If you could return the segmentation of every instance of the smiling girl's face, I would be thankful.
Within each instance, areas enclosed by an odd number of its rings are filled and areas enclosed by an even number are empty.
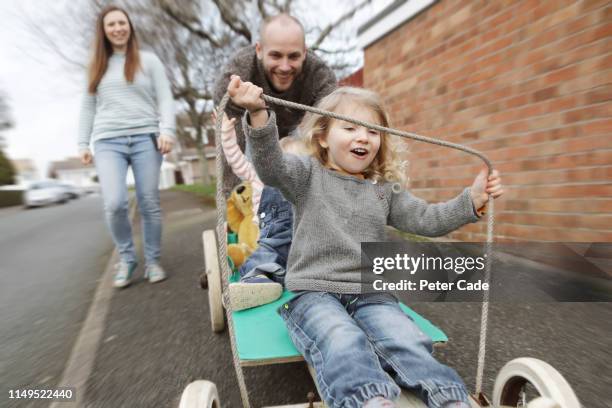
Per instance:
[[[334,119],[331,123],[326,135],[320,138],[319,143],[322,147],[328,150],[328,158],[326,166],[342,173],[363,178],[363,173],[370,165],[378,153],[381,142],[380,132],[350,123]],[[348,102],[341,104],[335,112],[366,122],[380,124],[379,118],[376,112],[362,105]]]

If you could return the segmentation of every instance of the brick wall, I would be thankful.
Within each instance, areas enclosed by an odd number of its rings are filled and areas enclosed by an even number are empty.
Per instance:
[[[348,76],[340,80],[338,83],[340,86],[344,86],[363,87],[363,68],[359,69]]]
[[[501,172],[506,189],[506,196],[496,202],[496,235],[503,241],[537,240],[556,241],[612,241],[612,43],[612,8],[608,1],[501,1],[466,1],[442,0],[365,49],[364,86],[378,91],[384,96],[393,124],[399,128],[467,145],[484,152]],[[481,166],[480,161],[461,152],[409,142],[410,187],[416,195],[433,202],[448,199],[470,184]],[[461,240],[478,241],[485,238],[485,222],[461,228],[449,237]]]

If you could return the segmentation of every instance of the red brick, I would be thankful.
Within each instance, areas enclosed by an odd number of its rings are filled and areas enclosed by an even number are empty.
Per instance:
[[[502,224],[497,227],[497,234],[504,236],[519,238],[532,241],[574,242],[608,242],[612,241],[612,232],[602,231],[595,231],[583,229],[560,228],[556,228],[533,226],[527,226],[506,224]]]
[[[534,213],[516,212],[501,212],[496,218],[496,222],[501,223],[505,223],[517,225],[530,225],[548,227],[571,228],[583,228],[604,231],[608,230],[612,231],[612,216],[600,214],[583,214],[579,213],[571,214],[560,214]]]
[[[603,119],[605,120],[600,120],[580,125],[582,131],[586,134],[601,134],[612,133],[612,119]]]
[[[612,47],[609,37],[610,8],[597,7],[578,12],[583,3],[570,0],[543,3],[534,1],[469,3],[467,13],[465,4],[460,2],[439,2],[380,42],[379,52],[373,63],[369,62],[370,48],[366,52],[365,83],[382,92],[395,124],[408,130],[470,145],[485,152],[502,172],[508,191],[497,207],[500,216],[516,210],[520,214],[498,219],[503,226],[508,219],[519,225],[538,227],[536,212],[541,213],[540,222],[551,228],[557,222],[578,232],[565,233],[568,238],[585,239],[584,231],[598,226],[598,213],[612,213],[612,201],[600,196],[611,193],[604,187],[611,177],[612,149],[605,136],[612,132],[609,108]],[[410,172],[412,187],[425,198],[436,201],[450,198],[471,181],[482,165],[479,160],[461,152],[410,142]],[[462,228],[456,235],[464,239],[479,239],[484,237],[483,223]],[[507,231],[499,236],[505,240],[519,240],[535,233],[542,239],[544,232],[526,229]],[[464,22],[450,30],[452,16]]]
[[[600,104],[598,105],[594,105],[583,108],[573,110],[565,113],[564,116],[564,123],[568,123],[604,118],[608,118],[612,117],[612,105],[608,104]]]
[[[589,92],[585,96],[585,103],[590,105],[601,102],[607,102],[612,101],[612,85],[607,85],[596,88]]]
[[[609,0],[586,0],[580,3],[581,7],[580,11],[583,13],[591,10],[601,8],[599,7],[609,6]]]
[[[567,200],[551,199],[541,199],[529,200],[528,207],[530,211],[539,212],[558,212],[565,213],[569,212],[578,213],[587,213],[608,214],[612,213],[612,199],[606,198],[601,199],[571,199]]]

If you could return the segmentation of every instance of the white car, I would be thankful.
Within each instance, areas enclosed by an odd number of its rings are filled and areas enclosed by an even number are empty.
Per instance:
[[[71,199],[76,199],[80,197],[81,193],[81,191],[75,186],[71,184],[65,183],[61,184],[60,184],[64,189],[70,200]]]
[[[26,208],[38,206],[43,206],[49,204],[64,203],[69,200],[69,195],[65,187],[62,186],[59,182],[52,180],[33,182],[25,191],[23,197],[24,205]]]

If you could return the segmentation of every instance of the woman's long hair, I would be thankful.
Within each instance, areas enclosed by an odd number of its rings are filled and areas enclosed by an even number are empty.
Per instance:
[[[140,66],[139,46],[135,30],[130,18],[125,10],[116,6],[109,6],[102,10],[97,19],[96,26],[96,31],[93,56],[89,66],[89,78],[88,89],[89,93],[94,94],[100,82],[108,67],[108,61],[113,52],[112,45],[105,35],[104,26],[104,19],[107,14],[113,11],[121,11],[127,18],[130,29],[130,35],[127,44],[126,55],[126,59],[124,67],[124,74],[126,79],[129,83],[133,83],[135,75]]]
[[[369,179],[391,182],[405,182],[407,178],[404,173],[403,168],[407,164],[400,159],[401,150],[405,150],[405,146],[398,140],[385,133],[380,134],[380,148],[375,158],[364,172],[364,176]],[[342,104],[353,104],[364,107],[375,113],[380,126],[389,127],[389,121],[388,116],[380,98],[375,92],[361,88],[347,87],[340,87],[319,101],[315,107],[336,113]],[[300,127],[300,133],[314,156],[325,166],[328,162],[328,150],[322,147],[320,142],[327,134],[334,119],[308,112],[302,121]]]

